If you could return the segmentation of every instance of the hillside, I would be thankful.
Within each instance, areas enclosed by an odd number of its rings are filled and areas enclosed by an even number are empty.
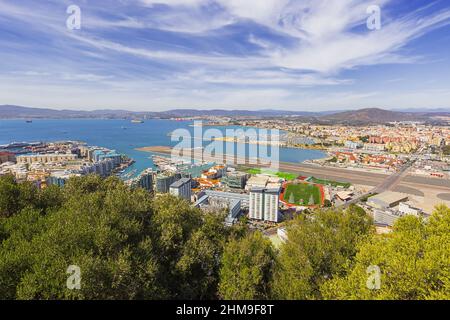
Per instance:
[[[330,124],[352,124],[387,123],[395,121],[414,121],[437,122],[442,121],[437,117],[450,117],[450,112],[440,109],[439,112],[423,111],[414,112],[392,111],[376,108],[365,109],[339,112],[337,111],[310,112],[306,111],[293,111],[266,109],[257,111],[251,110],[231,110],[216,109],[208,110],[186,109],[176,109],[158,112],[138,112],[123,110],[113,110],[109,109],[88,111],[66,110],[59,110],[44,108],[36,108],[8,105],[0,105],[0,119],[57,119],[80,118],[105,119],[126,119],[141,118],[145,119],[156,118],[173,118],[211,116],[236,118],[237,117],[246,117],[255,119],[293,117],[299,121],[306,122]]]
[[[427,121],[431,119],[432,115],[420,112],[421,113],[406,112],[392,111],[376,108],[370,108],[368,109],[364,109],[351,111],[347,111],[319,117],[319,121],[324,122],[350,124],[380,123],[386,123],[398,121]]]

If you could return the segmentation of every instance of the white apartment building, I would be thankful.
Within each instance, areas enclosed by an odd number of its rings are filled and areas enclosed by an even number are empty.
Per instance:
[[[279,222],[279,200],[280,190],[279,188],[277,189],[266,189],[264,193],[264,220],[274,222]]]
[[[264,189],[262,188],[253,188],[250,193],[249,212],[249,216],[251,219],[260,220],[264,220]]]
[[[261,188],[253,188],[250,193],[249,216],[252,219],[259,220],[263,220],[273,222],[279,222],[279,201],[280,189],[278,188],[269,189]]]
[[[22,164],[43,163],[58,162],[73,161],[77,159],[77,155],[75,154],[34,154],[32,155],[24,155],[18,156],[17,155],[16,160],[18,164]]]

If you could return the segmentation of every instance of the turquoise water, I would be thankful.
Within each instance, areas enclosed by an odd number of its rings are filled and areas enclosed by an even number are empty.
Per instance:
[[[116,150],[132,158],[137,161],[129,170],[140,172],[149,167],[154,167],[150,153],[137,151],[136,148],[151,146],[174,146],[178,142],[172,142],[169,133],[177,129],[186,129],[193,133],[192,122],[184,121],[158,120],[148,120],[140,124],[134,124],[127,120],[98,120],[75,119],[71,120],[35,120],[31,123],[27,123],[23,120],[0,120],[0,145],[15,142],[35,142],[40,141],[47,142],[65,140],[72,140],[83,141],[90,145],[101,146]],[[313,159],[323,158],[326,154],[321,151],[285,148],[280,148],[280,161],[297,163]],[[225,132],[226,127],[217,127],[220,131]],[[212,128],[204,126],[203,131]],[[203,146],[207,146],[210,142],[205,142]],[[231,129],[240,127],[227,127]]]

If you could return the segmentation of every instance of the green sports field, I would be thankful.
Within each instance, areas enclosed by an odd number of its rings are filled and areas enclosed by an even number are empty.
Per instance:
[[[340,186],[346,188],[348,188],[352,185],[349,183],[339,182],[330,180],[320,179],[313,177],[312,177],[307,181],[317,184],[326,185],[330,185],[334,187],[336,187]]]
[[[284,172],[272,172],[268,171],[264,172],[264,171],[258,168],[254,168],[250,169],[247,169],[246,172],[250,174],[257,175],[255,174],[267,173],[278,177],[284,179],[288,181],[293,180],[297,178],[297,175],[295,174]]]
[[[287,186],[284,196],[284,200],[289,203],[297,205],[307,206],[314,205],[321,205],[321,193],[319,187],[311,184],[306,184],[302,183],[300,184],[291,184]]]

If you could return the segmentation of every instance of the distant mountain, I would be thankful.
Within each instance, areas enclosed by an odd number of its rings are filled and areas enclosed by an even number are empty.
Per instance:
[[[396,109],[392,111],[406,112],[423,113],[450,113],[450,108],[435,108],[431,109],[421,108],[407,108],[405,109]]]
[[[250,110],[232,110],[216,109],[208,110],[186,109],[176,109],[174,110],[164,111],[160,113],[162,114],[176,116],[181,117],[185,117],[212,116],[219,116],[232,117],[236,116],[259,117],[265,117],[298,116],[318,116],[326,113],[318,112],[292,111],[276,110],[270,109],[266,109],[254,111]]]
[[[356,124],[385,123],[403,121],[412,121],[435,122],[439,121],[436,117],[443,116],[450,116],[450,112],[407,112],[393,111],[377,108],[367,108],[358,110],[341,112],[329,115],[318,117],[319,122],[325,122],[347,124]]]
[[[244,117],[272,117],[295,116],[318,116],[327,113],[315,112],[293,111],[274,110],[270,109],[254,111],[248,110],[228,110],[218,109],[208,110],[186,109],[177,109],[159,112],[136,112],[124,110],[112,110],[108,109],[88,111],[61,110],[34,108],[10,105],[4,105],[0,107],[0,119],[25,118],[49,118],[53,119],[64,118],[119,118],[123,119],[139,117],[150,118],[193,117],[207,116]]]
[[[8,105],[0,105],[0,119],[26,119],[30,118],[37,119],[52,119],[75,118],[109,118],[113,119],[122,118],[131,118],[146,115],[150,113],[142,113],[123,110],[101,110],[87,111],[65,110],[60,110],[41,108],[36,108]]]
[[[364,109],[351,111],[347,111],[320,117],[318,118],[322,121],[327,121],[335,123],[384,123],[396,121],[414,121],[427,120],[422,114],[403,112],[391,111],[382,109],[374,108],[370,108],[368,109]]]
[[[114,110],[106,109],[90,111],[62,110],[34,108],[10,105],[4,105],[0,107],[0,119],[63,119],[67,118],[118,119],[126,119],[141,118],[145,119],[156,118],[171,118],[194,117],[208,116],[241,117],[246,117],[255,119],[260,118],[276,118],[291,117],[299,121],[303,121],[315,123],[328,123],[355,124],[386,123],[396,121],[416,121],[435,122],[442,121],[439,117],[450,117],[450,112],[440,109],[433,112],[429,111],[411,112],[392,111],[376,108],[347,111],[306,112],[304,111],[290,111],[269,109],[265,109],[257,111],[245,110],[228,110],[218,109],[208,110],[186,109],[177,109],[159,112],[136,112],[124,110]]]

